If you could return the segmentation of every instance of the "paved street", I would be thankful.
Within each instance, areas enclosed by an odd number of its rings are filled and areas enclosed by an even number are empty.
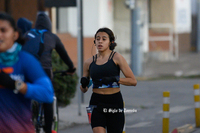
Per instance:
[[[170,131],[177,127],[182,126],[186,124],[195,124],[194,108],[194,104],[193,85],[197,83],[200,83],[200,79],[180,79],[178,80],[166,80],[144,81],[139,81],[137,86],[133,87],[121,86],[121,91],[124,98],[125,104],[125,108],[130,110],[132,109],[136,109],[138,113],[126,113],[126,133],[162,133],[162,107],[163,99],[162,95],[163,91],[170,91]],[[59,133],[76,133],[83,132],[88,133],[92,132],[89,124],[87,124],[87,117],[85,113],[80,119],[80,121],[83,120],[82,124],[76,125],[69,127],[64,127]],[[85,100],[84,106],[87,106],[90,98],[91,93],[91,89],[86,93],[84,94]],[[71,102],[75,105],[77,102],[77,97]],[[65,117],[60,118],[61,122],[63,118],[68,119],[74,119],[68,115],[69,118]],[[81,112],[86,113],[85,110]],[[69,111],[64,113],[70,113]],[[61,111],[62,114],[62,108]]]
[[[170,91],[170,132],[175,128],[182,126],[186,124],[195,124],[194,107],[193,85],[199,83],[200,85],[200,79],[174,79],[166,80],[166,77],[175,78],[182,76],[194,76],[200,75],[200,65],[199,61],[200,57],[200,53],[187,52],[187,53],[180,54],[179,60],[170,62],[160,62],[152,60],[146,61],[143,66],[144,73],[142,77],[138,77],[138,86],[134,87],[121,86],[121,90],[125,103],[125,107],[128,109],[137,109],[137,113],[132,113],[126,114],[126,133],[162,133],[162,121],[163,91]],[[77,94],[70,105],[64,108],[59,108],[60,117],[60,133],[78,133],[82,132],[91,133],[92,131],[89,124],[85,108],[88,104],[92,91],[91,87],[88,92],[84,94],[84,102],[81,107],[82,116],[78,116],[78,96]],[[157,79],[161,78],[160,80],[144,81],[140,81],[148,78],[157,77]],[[194,132],[196,133],[200,133],[200,129]]]

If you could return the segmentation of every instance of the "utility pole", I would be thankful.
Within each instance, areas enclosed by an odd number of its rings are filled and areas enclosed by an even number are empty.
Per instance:
[[[197,44],[196,51],[199,52],[200,52],[200,0],[197,0],[197,6],[198,4],[197,8],[198,6],[197,11]]]
[[[78,73],[79,79],[80,79],[83,73],[83,26],[82,21],[83,23],[82,6],[82,0],[77,0],[77,6],[78,20],[77,18],[78,22],[78,34],[77,39],[78,55]],[[81,113],[81,100],[83,100],[83,94],[79,88],[80,84],[80,82],[78,82],[78,114],[79,116],[83,115]]]
[[[137,0],[126,0],[125,3],[127,6],[131,11],[131,68],[134,74],[134,75],[138,76],[142,74],[142,61],[141,52],[140,35],[140,26],[138,18],[139,18],[139,8],[137,8]]]

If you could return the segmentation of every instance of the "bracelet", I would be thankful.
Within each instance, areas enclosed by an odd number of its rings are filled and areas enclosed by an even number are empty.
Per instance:
[[[15,89],[12,91],[16,94],[18,94],[19,90],[22,88],[24,82],[19,80],[17,81],[15,81]]]

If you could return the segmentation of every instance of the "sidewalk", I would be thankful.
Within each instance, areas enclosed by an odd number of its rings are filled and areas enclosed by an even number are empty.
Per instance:
[[[63,108],[60,107],[59,110],[59,129],[61,130],[71,126],[73,126],[77,124],[88,124],[88,122],[86,110],[85,107],[88,105],[82,104],[81,107],[81,113],[82,113],[80,117],[78,114],[78,105],[77,103],[73,103],[68,106]]]
[[[200,75],[200,53],[197,53],[190,52],[182,54],[179,56],[179,60],[172,62],[160,62],[152,60],[149,60],[143,64],[143,75],[139,77],[137,77],[138,80],[142,79],[143,80],[150,78],[160,78],[162,79],[166,77],[172,77],[191,76],[196,76]],[[72,103],[68,106],[63,108],[61,106],[59,109],[59,129],[64,129],[64,128],[78,124],[88,124],[88,119],[85,107],[88,106],[89,100],[92,92],[90,88],[88,92],[84,94],[85,99],[84,103],[88,103],[81,106],[81,111],[82,113],[80,117],[78,114],[78,100],[77,92],[74,99],[72,99]],[[195,132],[193,133],[200,133],[200,128],[196,128]]]
[[[176,77],[185,76],[200,75],[200,53],[191,52],[187,52],[179,55],[179,59],[177,61],[161,62],[150,60],[146,61],[143,65],[143,77],[159,77],[176,76]]]

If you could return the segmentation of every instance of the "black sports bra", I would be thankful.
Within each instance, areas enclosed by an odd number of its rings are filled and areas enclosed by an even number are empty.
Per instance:
[[[105,85],[101,83],[101,79],[104,77],[111,77],[115,76],[119,78],[120,74],[120,69],[118,65],[117,66],[113,60],[113,57],[116,52],[112,51],[109,57],[107,62],[105,64],[99,65],[96,64],[97,56],[98,55],[93,56],[93,62],[90,64],[89,69],[90,75],[92,79],[93,83],[93,88],[117,88],[119,87],[119,83],[117,82],[112,82],[107,85]]]

